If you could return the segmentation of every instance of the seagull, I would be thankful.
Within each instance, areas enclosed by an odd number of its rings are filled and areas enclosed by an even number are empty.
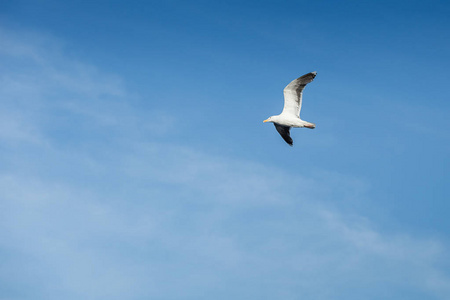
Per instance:
[[[296,79],[289,83],[284,89],[284,107],[282,113],[278,115],[272,116],[262,122],[270,122],[274,124],[276,129],[283,139],[291,146],[293,146],[293,141],[290,135],[290,131],[291,127],[304,128],[302,127],[313,129],[315,128],[315,124],[300,119],[300,112],[302,104],[302,92],[306,85],[311,82],[316,76],[317,72],[311,72]]]

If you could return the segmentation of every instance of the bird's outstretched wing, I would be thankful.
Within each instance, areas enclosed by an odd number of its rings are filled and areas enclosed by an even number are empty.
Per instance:
[[[290,127],[281,125],[274,123],[276,129],[283,139],[291,146],[293,146],[293,141],[291,137],[290,136]]]
[[[313,81],[316,76],[317,72],[311,72],[300,77],[294,80],[287,85],[284,90],[284,97],[285,101],[284,104],[284,108],[282,114],[286,114],[293,115],[299,117],[302,104],[302,92],[305,86],[309,83]]]

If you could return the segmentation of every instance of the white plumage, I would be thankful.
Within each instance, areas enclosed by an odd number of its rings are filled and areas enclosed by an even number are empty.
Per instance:
[[[290,128],[293,127],[315,129],[315,124],[305,121],[300,119],[300,114],[302,103],[302,93],[305,86],[309,83],[313,81],[317,73],[318,72],[311,72],[300,77],[294,80],[287,85],[284,90],[284,107],[282,113],[278,115],[269,117],[269,118],[263,122],[272,122],[282,137],[289,145],[293,146],[293,141],[290,135]]]

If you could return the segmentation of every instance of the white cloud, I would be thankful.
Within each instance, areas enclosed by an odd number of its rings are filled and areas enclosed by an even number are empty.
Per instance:
[[[5,117],[0,123],[0,139],[3,144],[0,174],[1,208],[0,251],[9,258],[0,272],[0,276],[8,287],[6,299],[142,299],[261,298],[362,299],[399,298],[407,291],[418,298],[447,299],[450,295],[450,285],[446,269],[440,265],[446,258],[447,245],[442,241],[377,230],[373,223],[356,211],[351,213],[330,202],[349,201],[366,197],[368,183],[334,172],[325,172],[307,177],[297,175],[260,163],[205,153],[194,145],[181,145],[167,141],[157,133],[173,125],[174,117],[164,116],[148,126],[148,118],[133,103],[121,79],[84,64],[65,59],[62,50],[49,38],[27,40],[23,33],[2,30],[2,61],[10,59],[8,71],[2,72],[0,84],[1,110]],[[54,49],[51,56],[44,53],[47,47]]]

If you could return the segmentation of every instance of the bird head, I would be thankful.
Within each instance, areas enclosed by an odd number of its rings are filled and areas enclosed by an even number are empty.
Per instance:
[[[265,122],[263,123],[268,122],[273,122],[272,118],[274,117],[270,117],[262,122]]]

